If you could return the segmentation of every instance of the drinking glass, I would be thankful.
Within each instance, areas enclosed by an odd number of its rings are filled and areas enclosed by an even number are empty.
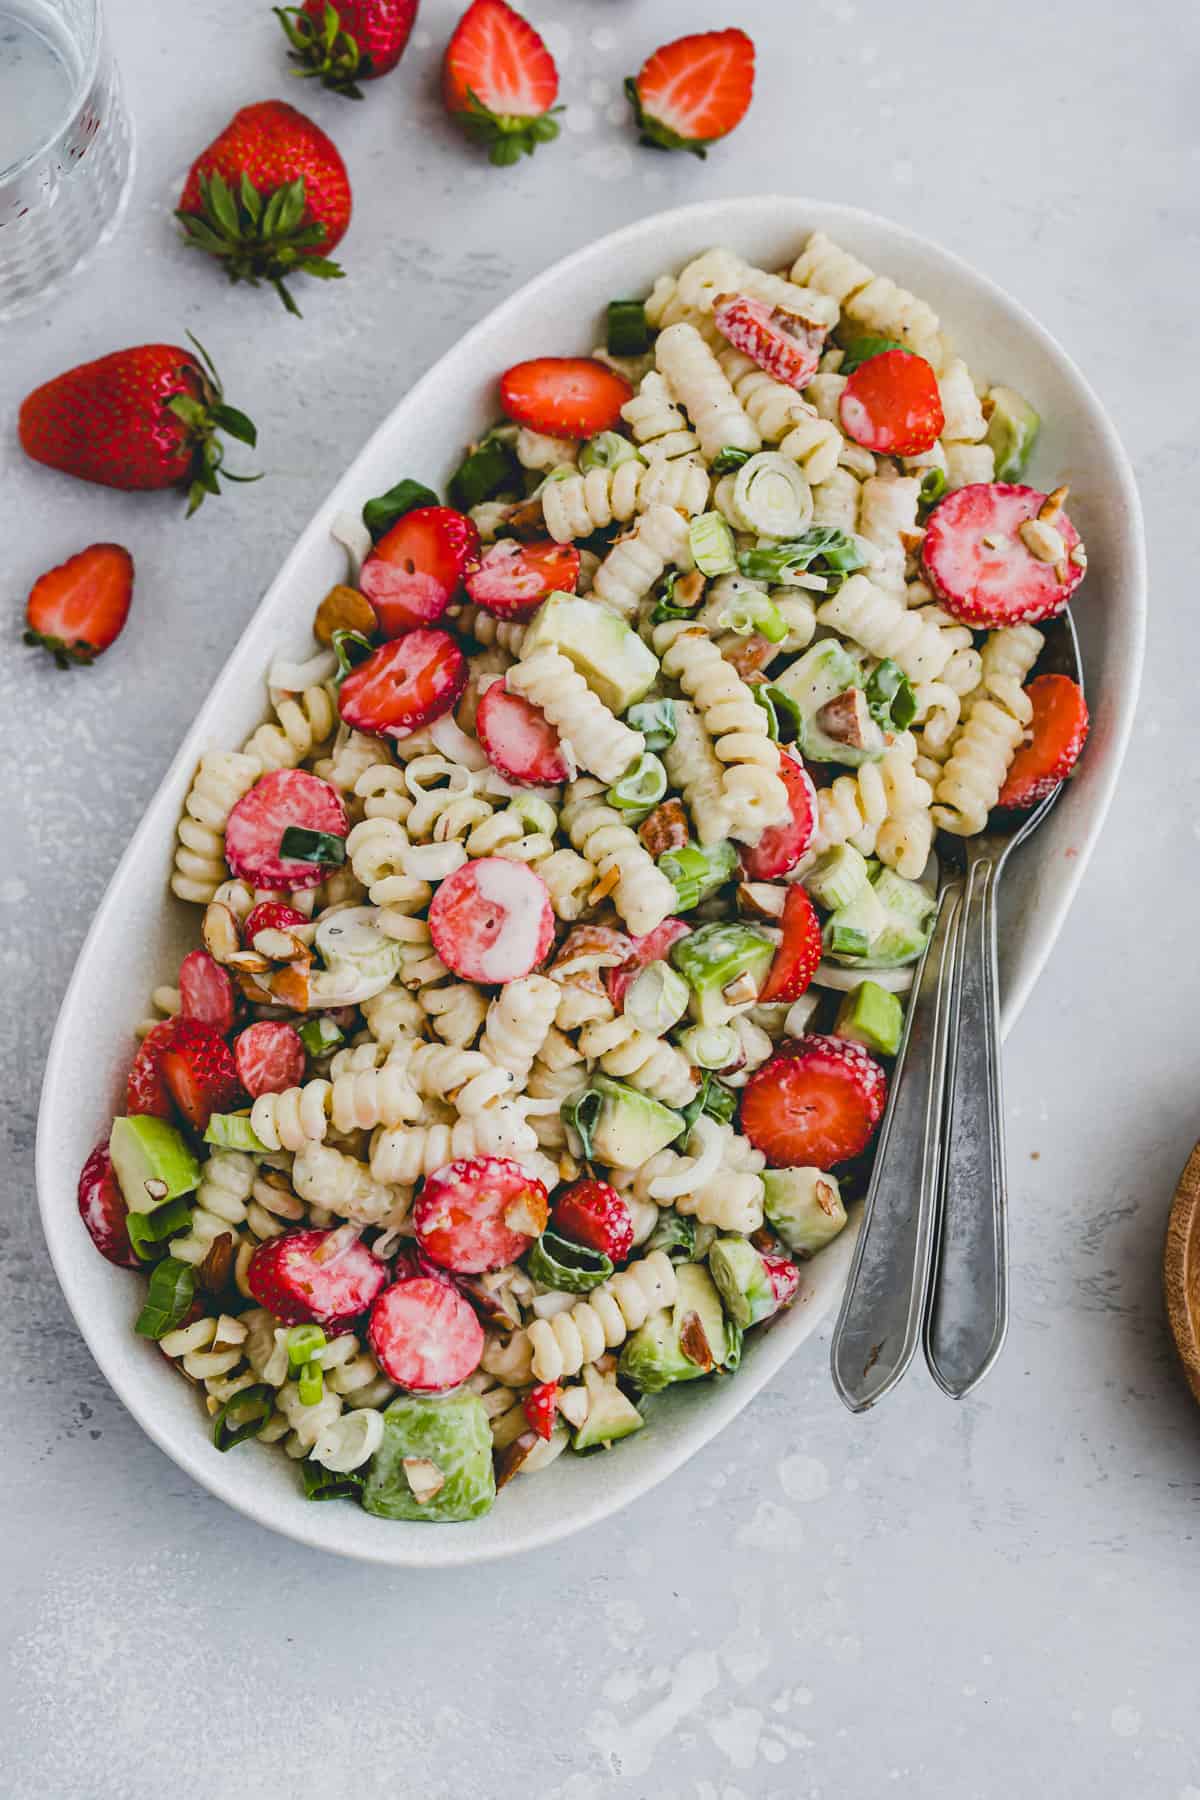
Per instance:
[[[29,308],[73,272],[116,227],[128,192],[132,166],[132,138],[98,0],[0,0],[0,321]]]

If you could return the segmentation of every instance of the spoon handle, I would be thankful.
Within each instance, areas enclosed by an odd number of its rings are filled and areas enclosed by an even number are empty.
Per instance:
[[[981,1381],[1001,1351],[1008,1323],[1007,1194],[1002,1104],[996,940],[997,869],[991,861],[980,858],[971,865],[961,909],[942,1150],[940,1235],[925,1331],[926,1356],[931,1373],[947,1395],[961,1399]]]
[[[833,1337],[831,1361],[834,1384],[846,1407],[857,1413],[874,1404],[900,1380],[910,1363],[919,1341],[933,1250],[937,1201],[938,1146],[949,1035],[949,981],[962,884],[954,881],[942,888],[928,948],[918,972],[908,1011],[906,1033],[892,1079],[891,1096],[881,1131],[849,1283]]]

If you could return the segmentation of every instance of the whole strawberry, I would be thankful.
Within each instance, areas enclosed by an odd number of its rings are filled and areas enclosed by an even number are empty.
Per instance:
[[[325,87],[353,99],[363,98],[359,82],[377,79],[391,71],[398,63],[407,44],[418,11],[418,0],[338,0],[336,5],[327,0],[303,0],[301,5],[274,8],[291,47],[290,54],[300,76],[319,79]]]
[[[193,339],[197,354],[174,345],[150,344],[119,351],[67,371],[31,392],[21,404],[18,427],[20,443],[29,457],[79,479],[125,490],[157,490],[179,485],[188,488],[190,517],[207,495],[218,493],[224,450],[216,434],[220,430],[253,447],[257,430],[244,413],[226,403],[217,373],[204,349]],[[246,480],[226,473],[227,480]]]
[[[340,278],[344,271],[327,257],[349,226],[352,202],[347,170],[333,141],[310,119],[282,101],[270,100],[242,108],[214,141],[197,157],[186,180],[177,211],[187,242],[219,259],[231,281],[271,282],[290,313],[300,314],[285,279],[300,273],[324,279]]]

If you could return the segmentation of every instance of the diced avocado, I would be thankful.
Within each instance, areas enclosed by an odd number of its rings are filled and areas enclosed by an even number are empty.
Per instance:
[[[916,925],[924,925],[935,908],[935,898],[930,889],[920,882],[906,879],[888,867],[880,867],[871,878],[876,895],[889,912]]]
[[[262,1155],[269,1154],[269,1147],[263,1144],[252,1129],[249,1112],[212,1113],[204,1134],[205,1143],[221,1148]]]
[[[748,1239],[740,1237],[719,1237],[709,1250],[708,1267],[728,1314],[737,1326],[747,1328],[767,1317],[777,1309],[769,1274],[763,1259]]]
[[[834,1035],[860,1044],[883,1055],[894,1056],[899,1049],[903,1028],[903,1009],[897,997],[874,982],[867,979],[843,998],[834,1027]]]
[[[526,657],[539,647],[552,646],[566,656],[605,705],[619,715],[646,696],[658,675],[657,657],[626,622],[596,602],[578,596],[556,593],[549,595],[525,630],[522,649]]]
[[[604,1379],[592,1365],[586,1365],[582,1374],[590,1404],[587,1418],[583,1426],[576,1431],[572,1439],[572,1448],[580,1452],[600,1445],[607,1446],[642,1429],[647,1422],[635,1405],[624,1395],[614,1380]]]
[[[664,852],[658,860],[658,866],[675,887],[677,898],[676,913],[682,913],[691,910],[733,878],[738,867],[737,853],[731,841],[722,839],[706,847],[690,842],[678,848]]]
[[[993,449],[995,464],[995,480],[1007,482],[1019,482],[1032,454],[1040,428],[1040,417],[1033,408],[1019,393],[1009,387],[999,386],[990,389],[988,397],[991,406],[985,442]]]
[[[694,1218],[678,1213],[669,1207],[660,1211],[658,1222],[645,1245],[645,1254],[658,1250],[664,1251],[672,1261],[688,1261],[694,1257],[697,1230]]]
[[[646,1393],[655,1393],[674,1383],[696,1379],[725,1364],[730,1348],[730,1336],[720,1298],[707,1269],[698,1263],[677,1266],[678,1293],[674,1307],[653,1314],[627,1341],[621,1353],[619,1372]]]
[[[869,871],[866,859],[850,844],[843,844],[822,854],[812,868],[803,875],[803,882],[814,901],[828,910],[836,910],[853,902],[869,885]]]
[[[826,921],[822,936],[828,954],[835,960],[854,967],[875,968],[897,967],[916,960],[923,952],[936,902],[930,891],[921,884],[904,879],[888,868],[881,868],[870,885],[846,905],[835,910]]]
[[[648,1095],[598,1072],[590,1079],[589,1090],[602,1096],[597,1118],[590,1132],[595,1159],[617,1168],[638,1168],[679,1136],[685,1123],[680,1115]]]
[[[489,1510],[495,1498],[491,1429],[482,1400],[470,1391],[438,1396],[408,1394],[397,1397],[383,1412],[384,1437],[372,1460],[362,1491],[362,1508],[378,1517],[394,1520],[453,1522],[475,1519]]]
[[[147,1213],[196,1188],[202,1175],[200,1165],[179,1130],[159,1118],[147,1115],[115,1118],[110,1135],[109,1151],[113,1167],[129,1212]]]
[[[809,1259],[840,1233],[847,1223],[847,1214],[841,1199],[837,1177],[812,1166],[764,1170],[763,1177],[765,1217],[794,1256]]]
[[[716,922],[699,928],[673,944],[669,957],[692,989],[691,1012],[702,1025],[719,1025],[728,1021],[739,1007],[753,1003],[754,994],[762,987],[775,954],[775,943],[759,930],[745,924]],[[727,998],[726,991],[743,976],[748,976],[755,992],[745,1000]]]
[[[843,742],[822,725],[818,714],[852,690],[863,686],[862,668],[839,640],[829,637],[814,644],[771,684],[795,705],[799,718],[798,743],[806,759],[818,761],[832,761],[853,768],[880,757],[885,749],[884,735],[875,721],[855,710],[852,730],[846,726],[847,733],[862,742]],[[826,725],[833,723],[833,715],[825,714]]]
[[[849,957],[857,960],[868,955],[872,945],[887,928],[889,921],[887,910],[870,884],[857,893],[853,899],[831,912],[823,927],[823,942],[828,953],[838,958]]]

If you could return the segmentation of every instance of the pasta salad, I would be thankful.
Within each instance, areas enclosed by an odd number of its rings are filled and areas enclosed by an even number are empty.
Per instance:
[[[735,1377],[747,1329],[766,1325],[797,1296],[801,1264],[836,1238],[863,1183],[934,907],[934,833],[978,833],[994,808],[1030,808],[1071,771],[1087,732],[1082,693],[1064,676],[1035,674],[1043,621],[1065,608],[1087,567],[1062,487],[1047,494],[1021,483],[1039,419],[1023,396],[975,381],[929,306],[816,232],[787,272],[766,271],[719,247],[607,311],[605,345],[588,357],[538,357],[502,373],[499,423],[468,449],[443,498],[409,475],[338,525],[348,576],[315,605],[312,651],[268,670],[269,717],[243,745],[203,756],[179,826],[172,891],[199,908],[199,939],[142,1027],[122,1112],[81,1172],[79,1211],[103,1255],[149,1278],[136,1326],[199,1390],[218,1452],[255,1438],[284,1446],[312,1499],[349,1497],[382,1518],[459,1522],[482,1515],[508,1480],[642,1432],[668,1386]]]

